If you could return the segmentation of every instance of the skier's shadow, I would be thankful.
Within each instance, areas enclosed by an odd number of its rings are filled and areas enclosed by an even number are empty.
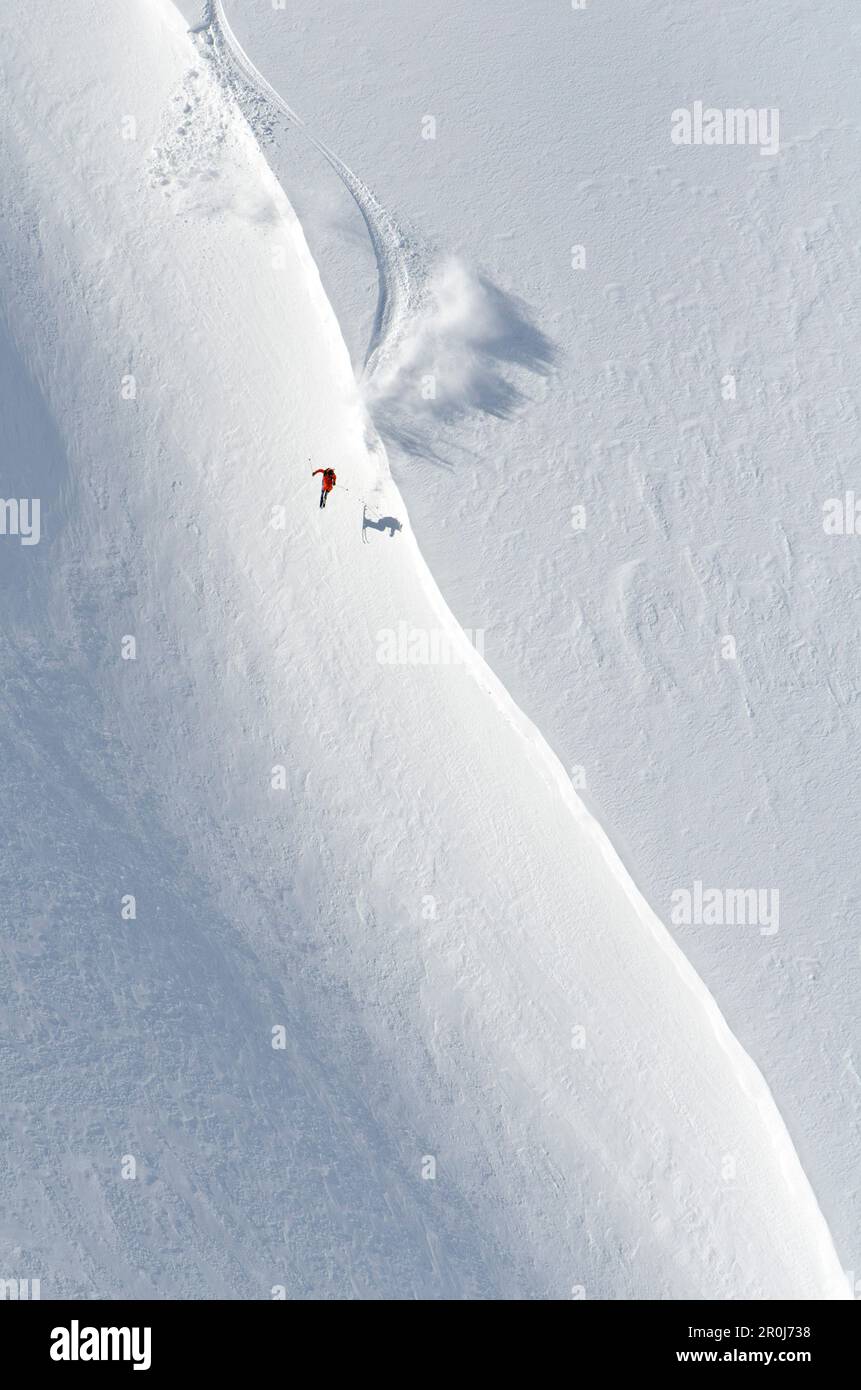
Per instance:
[[[368,543],[367,530],[373,529],[382,532],[388,531],[391,537],[403,529],[402,523],[397,519],[389,516],[374,519],[368,517],[366,507],[363,505],[363,515],[362,536],[363,542]]]

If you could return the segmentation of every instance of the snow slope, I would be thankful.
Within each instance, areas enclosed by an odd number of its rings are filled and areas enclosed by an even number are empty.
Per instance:
[[[647,906],[551,752],[456,626],[418,550],[301,228],[200,36],[193,41],[169,0],[11,4],[1,3],[3,263],[1,352],[4,496],[41,499],[40,543],[2,538],[3,895],[0,1085],[5,1110],[0,1258],[4,1277],[41,1277],[43,1295],[242,1297],[528,1297],[849,1296],[829,1233],[768,1089],[677,946]],[[400,627],[449,639],[462,661],[432,666],[381,662],[382,635]],[[337,461],[341,488],[321,514],[309,462]]]
[[[852,0],[704,4],[681,0],[591,0],[578,12],[565,0],[437,0],[430,6],[289,0],[283,11],[256,0],[218,0],[247,55],[301,118],[366,182],[403,233],[402,259],[427,302],[363,383],[425,558],[461,623],[485,629],[488,662],[549,741],[659,917],[668,922],[675,892],[703,887],[780,895],[778,931],[709,923],[672,929],[772,1088],[848,1268],[859,1269],[861,1089],[858,816],[859,749],[858,534],[826,534],[823,505],[859,493],[859,164],[858,7]],[[296,206],[360,374],[377,294],[349,190],[319,177],[302,131],[275,119],[266,153]],[[779,149],[673,146],[670,113],[695,103],[779,110]]]

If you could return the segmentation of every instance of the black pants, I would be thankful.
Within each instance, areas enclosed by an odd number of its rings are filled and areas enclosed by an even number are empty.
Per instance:
[[[326,488],[322,488],[321,493],[320,508],[325,508],[326,504],[327,494]]]

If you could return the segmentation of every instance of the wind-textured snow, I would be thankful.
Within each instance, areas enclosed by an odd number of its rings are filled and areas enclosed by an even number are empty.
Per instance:
[[[4,840],[0,1083],[4,1112],[0,1277],[42,1279],[42,1296],[419,1298],[849,1296],[831,1236],[767,1087],[670,934],[649,908],[553,754],[454,621],[421,557],[299,222],[259,150],[213,29],[192,36],[169,1],[2,2],[2,333],[3,497],[41,500],[38,545],[0,537]],[[424,665],[386,661],[405,632],[448,645],[458,661]],[[310,469],[334,462],[340,485],[324,514]]]

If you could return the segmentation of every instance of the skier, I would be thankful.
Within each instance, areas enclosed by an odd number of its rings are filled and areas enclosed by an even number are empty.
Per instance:
[[[316,470],[312,473],[312,477],[322,473],[322,486],[320,502],[320,508],[325,508],[327,497],[334,487],[336,483],[336,473],[330,466],[329,468]]]

